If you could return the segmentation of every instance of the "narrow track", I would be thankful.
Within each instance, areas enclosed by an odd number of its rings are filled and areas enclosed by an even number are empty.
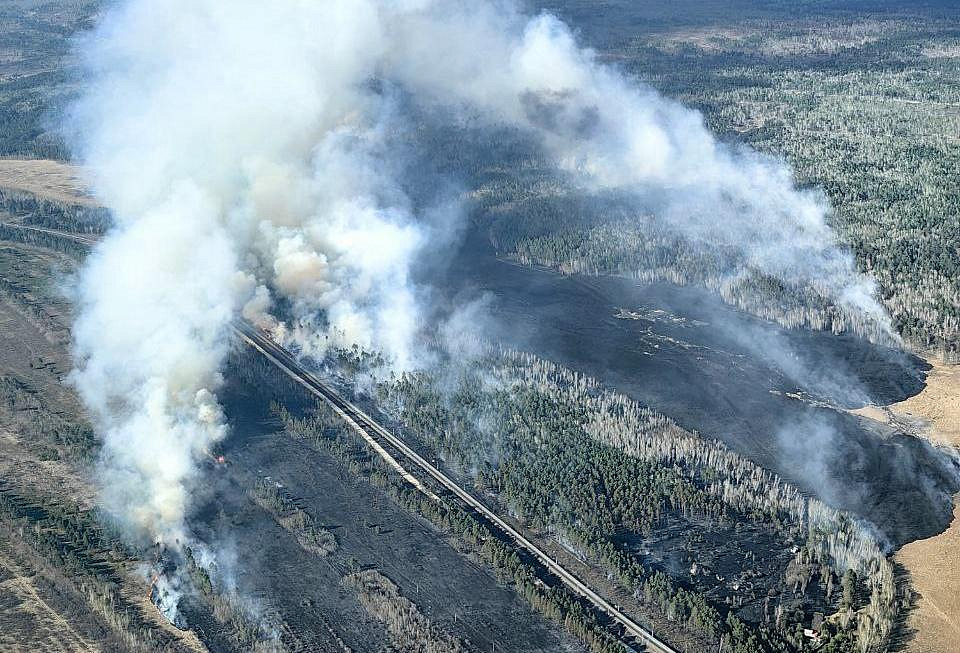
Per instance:
[[[378,440],[383,440],[403,455],[409,463],[436,481],[465,504],[485,518],[516,544],[534,557],[570,589],[587,600],[621,626],[624,631],[641,642],[653,653],[679,653],[605,599],[551,557],[514,527],[411,448],[402,440],[383,427],[361,409],[302,367],[292,354],[269,339],[246,323],[234,322],[234,329],[240,337],[290,377],[329,405],[357,431],[368,442],[377,442],[378,454],[382,450],[395,464],[391,465],[411,484],[439,500],[429,489],[385,450]]]
[[[0,227],[36,232],[45,234],[64,239],[73,241],[84,245],[92,247],[96,245],[98,241],[95,237],[69,232],[34,226],[7,222],[0,222]]]

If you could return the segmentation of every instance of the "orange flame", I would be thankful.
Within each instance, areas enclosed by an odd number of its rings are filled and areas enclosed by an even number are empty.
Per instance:
[[[204,449],[204,453],[216,464],[221,465],[226,463],[225,456],[221,454],[215,455],[208,449]]]

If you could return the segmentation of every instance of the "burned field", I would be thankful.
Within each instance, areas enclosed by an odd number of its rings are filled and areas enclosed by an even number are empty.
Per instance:
[[[525,606],[512,590],[428,522],[404,509],[386,492],[356,472],[372,454],[358,442],[346,459],[285,433],[282,422],[270,410],[271,396],[294,409],[313,403],[284,386],[272,391],[263,379],[253,384],[237,380],[247,375],[241,372],[235,376],[224,396],[225,408],[232,417],[232,432],[223,449],[226,465],[212,470],[213,487],[192,522],[200,539],[227,544],[236,556],[234,581],[240,595],[254,597],[264,610],[277,610],[293,642],[332,632],[352,650],[376,650],[388,639],[383,626],[362,604],[358,595],[344,580],[354,574],[373,571],[386,577],[437,631],[455,635],[465,650],[551,651],[560,649],[579,650],[568,637],[558,634],[556,627]],[[337,548],[321,556],[307,550],[269,513],[248,499],[248,492],[266,479],[281,486],[285,495],[335,538]],[[233,366],[261,367],[253,352],[239,352]]]
[[[908,397],[920,391],[928,365],[918,358],[846,335],[785,329],[733,309],[705,290],[662,283],[646,284],[610,277],[561,276],[547,271],[520,267],[498,258],[479,233],[464,246],[446,281],[449,295],[453,300],[467,289],[487,294],[494,319],[485,325],[491,337],[603,381],[605,385],[670,416],[681,426],[727,446],[831,505],[852,512],[876,524],[893,546],[942,531],[952,518],[951,496],[958,490],[956,466],[950,457],[920,438],[880,429],[847,413],[846,409],[873,403],[885,404]],[[623,311],[664,311],[659,319],[623,319]]]
[[[775,610],[798,611],[810,618],[817,613],[830,614],[836,595],[827,596],[824,579],[817,578],[809,588],[805,582],[802,590],[792,582],[802,567],[796,560],[801,542],[789,543],[764,526],[750,523],[722,524],[670,514],[649,536],[629,531],[618,532],[612,539],[615,544],[636,558],[644,567],[663,572],[714,603],[731,606],[746,622],[756,624],[769,623],[775,619]],[[815,577],[823,570],[818,566]]]
[[[215,565],[179,560],[193,584],[181,606],[184,622],[210,651],[244,650],[253,646],[290,650],[368,650],[389,642],[402,647],[401,637],[390,626],[394,615],[443,650],[528,650],[578,649],[579,644],[538,613],[546,603],[524,603],[553,582],[546,574],[535,581],[531,595],[512,573],[496,566],[450,522],[436,521],[418,501],[386,484],[375,455],[359,442],[336,447],[296,430],[317,408],[300,389],[279,381],[251,351],[237,350],[227,371],[223,406],[231,421],[231,436],[207,458],[195,492],[197,508],[190,518],[191,537],[220,552]],[[618,496],[611,478],[574,466],[556,477],[562,487],[552,497],[519,480],[551,468],[550,447],[487,437],[460,423],[452,429],[430,422],[433,410],[424,410],[416,421],[392,412],[384,418],[410,436],[424,456],[440,456],[466,486],[473,484],[502,513],[510,512],[536,539],[657,631],[693,649],[711,649],[725,623],[745,624],[744,634],[810,624],[822,614],[837,638],[854,618],[885,621],[900,590],[878,586],[868,565],[852,586],[857,601],[843,604],[841,565],[821,554],[825,542],[795,526],[769,527],[743,507],[721,508],[706,496],[675,504],[667,497],[649,520],[629,511],[605,522],[612,505],[603,497]],[[811,390],[813,381],[759,363],[742,344],[704,340],[712,306],[683,311],[660,296],[658,308],[628,321],[612,310],[590,329],[602,357],[622,340],[605,341],[602,330],[627,328],[619,338],[640,338],[626,353],[673,374],[684,357],[694,357],[708,369],[740,370],[744,377],[765,369],[770,386],[747,397],[836,413],[768,390]],[[66,324],[70,306],[57,299],[50,272],[69,268],[69,259],[34,244],[13,242],[5,257],[20,318],[47,325]],[[556,287],[569,288],[570,280],[509,266],[519,277],[482,276],[517,323],[543,330],[545,317],[531,317],[538,307],[502,291],[535,280],[530,297],[548,296]],[[537,512],[558,498],[570,508],[583,498],[565,494],[571,477],[600,504],[583,513],[597,516],[611,550],[593,533],[564,531],[557,512]],[[852,366],[901,369],[897,363],[864,349]],[[59,366],[38,357],[36,374],[52,375],[58,382],[67,369],[61,352]],[[631,459],[615,449],[608,454],[589,454],[590,463],[629,465]],[[392,406],[390,389],[366,398],[368,408]],[[574,280],[573,286],[611,307],[610,295]],[[62,340],[53,328],[37,342],[62,352]],[[903,385],[870,391],[908,394],[916,382],[904,374]],[[534,402],[518,413],[535,420],[545,407]],[[868,599],[871,585],[885,594],[886,607]],[[580,458],[591,448],[584,441],[564,454]],[[627,473],[634,484],[654,473],[655,468]],[[618,432],[598,424],[593,436],[602,439]],[[747,420],[747,413],[720,413],[719,419]],[[123,558],[151,562],[150,551]],[[821,394],[810,401],[835,400],[839,409],[842,399]],[[511,466],[490,467],[490,455]],[[753,441],[760,443],[760,425],[752,426]],[[570,404],[589,407],[587,394]],[[552,300],[575,301],[561,293]],[[39,266],[37,257],[53,257]],[[707,392],[697,385],[689,393]],[[658,388],[651,378],[644,387]]]

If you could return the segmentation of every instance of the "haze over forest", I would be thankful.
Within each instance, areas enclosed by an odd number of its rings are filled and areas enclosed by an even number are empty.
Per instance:
[[[960,442],[960,19],[952,2],[871,0],[625,2],[405,1],[9,0],[0,17],[0,351],[0,650],[359,651],[947,652],[959,649],[960,550],[954,525]]]

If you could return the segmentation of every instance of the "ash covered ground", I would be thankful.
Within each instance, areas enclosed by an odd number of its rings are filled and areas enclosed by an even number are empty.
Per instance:
[[[359,602],[356,593],[342,583],[344,577],[362,570],[376,570],[388,577],[436,627],[456,635],[470,651],[582,651],[581,647],[533,610],[483,566],[463,555],[430,523],[399,507],[385,492],[347,470],[340,460],[288,436],[269,407],[278,390],[234,378],[223,396],[232,431],[222,450],[226,464],[209,466],[207,479],[211,482],[190,522],[197,536],[230,552],[237,592],[252,599],[264,615],[274,614],[288,650],[380,650],[388,638],[383,625],[370,615]],[[264,477],[278,483],[336,539],[336,551],[322,558],[304,550],[290,533],[250,500],[249,491]],[[312,404],[301,392],[283,393],[283,401],[295,410]]]
[[[481,235],[474,234],[454,260],[448,282],[451,298],[467,293],[490,293],[492,318],[487,325],[489,335],[596,378],[709,438],[714,438],[835,507],[845,509],[875,524],[893,546],[942,532],[952,518],[952,496],[958,489],[957,467],[952,457],[923,439],[886,428],[847,413],[845,409],[899,401],[922,390],[929,365],[916,356],[853,336],[782,328],[736,310],[705,290],[664,283],[644,284],[620,278],[571,276],[520,266],[497,256]]]

